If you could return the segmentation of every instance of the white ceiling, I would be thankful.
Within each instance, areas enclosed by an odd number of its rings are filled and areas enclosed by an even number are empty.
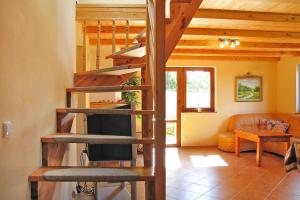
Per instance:
[[[78,3],[85,4],[145,4],[146,1],[144,0],[112,0],[106,1],[108,0],[77,0]]]

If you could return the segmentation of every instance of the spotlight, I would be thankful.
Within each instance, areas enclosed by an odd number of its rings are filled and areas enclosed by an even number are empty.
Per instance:
[[[225,46],[224,42],[222,42],[224,41],[220,42],[219,46],[220,48],[224,48]]]
[[[236,46],[240,46],[240,42],[237,38],[237,40],[235,40],[235,44]]]
[[[233,41],[232,40],[230,47],[231,48],[235,48],[236,46],[235,42]]]
[[[229,45],[229,40],[228,39],[224,39],[224,45],[227,46]]]

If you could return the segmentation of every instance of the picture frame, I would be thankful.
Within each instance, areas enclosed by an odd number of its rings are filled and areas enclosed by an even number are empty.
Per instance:
[[[262,87],[263,81],[261,76],[245,75],[247,76],[237,76],[235,79],[235,101],[238,102],[261,102],[263,99],[263,89]]]

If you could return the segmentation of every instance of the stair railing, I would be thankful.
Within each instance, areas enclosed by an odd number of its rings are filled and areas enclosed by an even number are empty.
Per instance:
[[[154,199],[161,200],[166,199],[166,180],[165,157],[165,149],[166,133],[165,120],[165,67],[166,63],[165,54],[165,46],[166,10],[165,0],[147,0],[147,31],[146,35],[147,45],[147,67],[150,71],[150,74],[152,85],[154,101],[154,137],[155,155],[154,159],[155,167],[155,181],[154,192],[155,196]]]
[[[83,67],[84,71],[86,71],[87,63],[87,41],[87,35],[88,31],[95,31],[95,29],[93,29],[87,26],[87,20],[83,20],[82,26],[82,30],[83,52],[82,56],[83,62]],[[101,46],[101,35],[102,29],[100,20],[97,20],[96,33],[96,69],[100,69],[100,56],[101,50],[100,52]],[[112,21],[111,32],[112,40],[111,38],[112,51],[113,55],[116,51],[117,43],[116,35],[117,33],[117,29],[116,20],[110,20]],[[130,25],[129,20],[124,19],[126,20],[118,20],[121,21],[125,21],[125,34],[125,43],[121,43],[127,48],[129,47],[129,43]]]

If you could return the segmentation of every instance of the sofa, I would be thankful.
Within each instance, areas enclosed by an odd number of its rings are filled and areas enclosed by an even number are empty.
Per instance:
[[[288,134],[292,134],[291,142],[300,137],[300,115],[296,114],[274,113],[257,113],[253,114],[239,114],[231,116],[229,120],[226,132],[220,133],[218,135],[218,148],[223,151],[231,152],[235,152],[235,136],[234,129],[241,129],[244,127],[249,127],[254,126],[258,127],[260,123],[263,119],[278,120],[288,123],[289,127],[287,131]],[[284,156],[286,152],[285,153],[285,148],[284,143],[278,142],[274,143],[270,142],[266,142],[263,147],[264,151],[273,153]],[[249,141],[245,140],[241,140],[241,151],[245,151],[256,150],[256,143]]]

